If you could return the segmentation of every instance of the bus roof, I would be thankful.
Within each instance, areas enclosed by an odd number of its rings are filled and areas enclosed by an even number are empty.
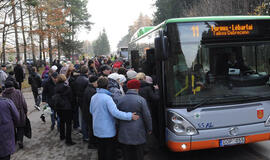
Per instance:
[[[226,21],[243,20],[265,20],[270,19],[270,16],[212,16],[210,17],[197,17],[181,18],[176,18],[165,20],[165,24],[171,23],[188,22],[192,22],[209,21]]]
[[[130,43],[137,40],[142,38],[154,31],[165,26],[166,24],[173,23],[177,23],[194,22],[212,21],[227,21],[244,20],[270,20],[270,16],[211,16],[207,17],[196,17],[178,18],[168,19],[163,22],[155,27],[151,26],[151,28],[145,32],[139,35],[140,34],[138,34],[143,27],[138,30],[134,35],[129,43]]]

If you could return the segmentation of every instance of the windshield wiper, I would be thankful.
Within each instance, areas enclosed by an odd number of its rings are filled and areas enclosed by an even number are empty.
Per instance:
[[[190,112],[205,104],[206,103],[207,103],[213,100],[214,99],[216,98],[214,97],[208,97],[206,98],[199,103],[197,105],[193,106],[187,108],[187,111]]]
[[[262,99],[262,98],[266,99],[270,99],[269,95],[268,97],[266,96],[256,96],[240,95],[225,95],[222,97],[210,97],[206,98],[199,103],[197,105],[193,106],[187,108],[187,111],[190,112],[209,102],[213,100],[214,99],[221,99],[223,100],[229,98],[237,98],[241,97],[240,98],[248,100],[253,99]]]

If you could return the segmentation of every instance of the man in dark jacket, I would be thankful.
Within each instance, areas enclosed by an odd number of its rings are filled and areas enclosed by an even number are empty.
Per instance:
[[[31,87],[33,94],[35,102],[35,106],[34,107],[39,110],[40,110],[40,104],[41,98],[38,92],[38,89],[42,87],[41,86],[42,80],[40,76],[36,71],[37,71],[36,67],[32,67],[32,71],[29,76],[28,78],[28,82],[31,86]]]
[[[6,81],[5,83],[5,87],[6,87],[3,93],[3,97],[7,98],[11,100],[12,100],[16,107],[19,113],[20,117],[20,118],[16,126],[17,131],[16,135],[18,142],[20,148],[23,148],[23,144],[24,130],[26,119],[27,111],[28,111],[26,102],[20,90],[14,88],[14,84],[10,81]]]
[[[144,157],[143,146],[146,142],[146,138],[147,134],[151,134],[152,132],[152,122],[150,113],[147,104],[146,100],[138,94],[138,93],[140,86],[140,81],[139,81],[135,79],[128,81],[127,85],[128,89],[128,90],[125,96],[119,98],[117,103],[119,110],[126,112],[137,112],[135,113],[141,117],[136,121],[125,121],[121,120],[119,121],[118,140],[122,145],[123,143],[123,150],[124,160],[143,160]]]
[[[19,89],[21,90],[21,85],[24,80],[25,76],[21,62],[20,62],[14,67],[14,71],[16,80],[17,81],[19,85]]]
[[[89,109],[90,103],[92,96],[96,93],[97,83],[98,77],[96,76],[90,76],[89,78],[89,82],[90,82],[86,89],[85,89],[83,97],[83,104],[82,109],[84,121],[85,121],[88,127],[89,139],[88,148],[96,148],[96,140],[93,134],[92,119],[92,115],[90,113]]]
[[[0,97],[0,115],[1,119],[0,124],[0,159],[3,160],[10,160],[10,155],[16,151],[15,139],[14,126],[16,126],[18,124],[20,117],[17,109],[12,101],[8,99]]]
[[[53,72],[55,73],[52,73],[52,75],[50,75],[49,79],[44,83],[42,95],[42,102],[46,102],[51,108],[52,109],[51,120],[52,124],[51,126],[51,130],[53,130],[55,125],[56,113],[54,110],[54,105],[52,101],[52,97],[55,93],[56,80],[57,80],[58,73],[57,72]],[[57,128],[59,128],[59,121],[57,118]]]
[[[87,74],[88,72],[88,67],[85,65],[81,67],[81,73],[79,77],[75,80],[75,84],[73,85],[77,86],[75,88],[75,94],[77,103],[77,107],[79,107],[80,108],[75,108],[76,111],[75,112],[80,109],[79,114],[80,116],[78,117],[82,117],[82,108],[83,96],[85,88],[88,86],[89,82]],[[81,127],[84,141],[88,141],[88,136],[86,124],[83,118],[81,120]]]

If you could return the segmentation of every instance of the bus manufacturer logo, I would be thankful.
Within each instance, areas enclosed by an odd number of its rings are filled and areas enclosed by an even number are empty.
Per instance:
[[[257,117],[258,119],[262,119],[264,116],[264,110],[262,109],[257,109]]]

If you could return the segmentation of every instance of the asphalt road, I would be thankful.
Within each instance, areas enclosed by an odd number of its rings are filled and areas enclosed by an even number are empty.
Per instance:
[[[97,160],[97,150],[87,149],[87,145],[81,139],[81,134],[73,131],[72,136],[73,140],[77,143],[76,145],[67,147],[64,142],[59,140],[59,134],[56,129],[52,131],[50,129],[50,118],[46,117],[47,123],[42,123],[39,117],[42,112],[35,109],[33,106],[34,103],[32,93],[25,89],[24,93],[29,109],[29,118],[32,124],[33,138],[29,139],[25,138],[24,149],[19,149],[16,153],[12,155],[12,160]],[[194,151],[178,153],[174,153],[166,150],[158,148],[150,150],[148,154],[145,156],[145,160],[270,160],[270,141],[266,141],[257,143],[230,147],[213,149]]]

